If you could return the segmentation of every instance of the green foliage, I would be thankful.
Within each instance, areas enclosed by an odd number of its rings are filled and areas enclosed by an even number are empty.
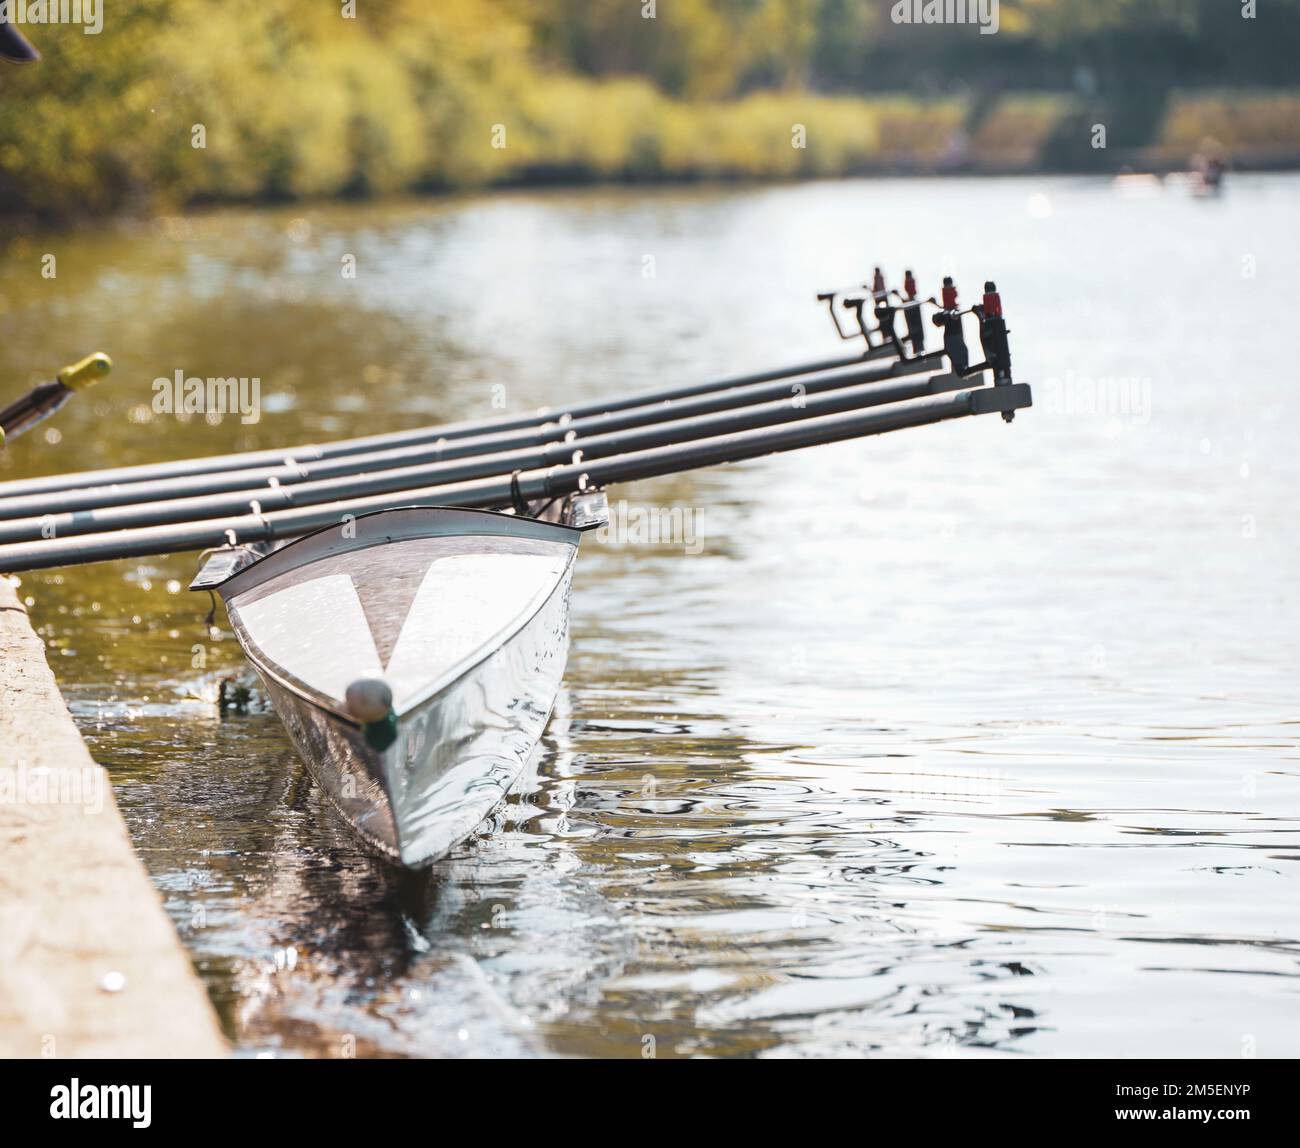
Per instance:
[[[436,14],[417,4],[391,4],[382,21],[344,20],[333,6],[308,6],[288,0],[227,0],[219,6],[197,0],[151,0],[134,8],[108,10],[101,35],[87,36],[75,26],[41,28],[42,64],[0,74],[0,208],[61,216],[125,207],[143,198],[179,201],[323,196],[385,192],[424,183],[460,183],[490,176],[491,166],[483,159],[484,119],[492,101],[506,96],[509,108],[512,85],[500,79],[512,67],[522,76],[527,68],[524,29],[502,25],[499,11],[486,0],[440,0]]]
[[[107,6],[102,34],[56,24],[31,30],[46,58],[40,65],[0,70],[0,209],[54,218],[212,200],[349,196],[544,178],[666,178],[787,176],[932,166],[965,128],[978,163],[1009,168],[1039,163],[1052,136],[1071,140],[1080,99],[1105,101],[1123,146],[1186,140],[1208,124],[1216,135],[1282,140],[1290,111],[1265,103],[1237,115],[1224,102],[1166,111],[1169,90],[1246,80],[1278,86],[1295,78],[1292,45],[1300,31],[1300,0],[1261,1],[1258,21],[1242,20],[1238,0],[1001,0],[1001,35],[981,38],[975,28],[905,27],[890,21],[891,0],[436,0],[362,0],[349,20],[336,4],[278,0],[138,0]],[[1017,83],[1043,94],[1001,99],[1009,67]],[[796,124],[806,127],[807,148],[791,146]],[[1085,72],[1094,91],[1076,87]]]
[[[1176,92],[1165,117],[1158,145],[1161,151],[1172,156],[1185,155],[1207,145],[1210,141],[1236,158],[1265,163],[1292,157],[1300,150],[1300,93],[1285,91],[1260,91],[1256,92]]]

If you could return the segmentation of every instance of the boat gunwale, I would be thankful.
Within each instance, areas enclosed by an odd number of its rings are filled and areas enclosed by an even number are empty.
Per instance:
[[[219,591],[225,601],[228,590],[236,593],[254,587],[275,574],[287,572],[336,553],[364,550],[373,545],[398,540],[393,536],[364,540],[359,537],[342,541],[354,543],[307,556],[308,552],[297,548],[339,530],[339,524],[331,524],[285,540],[283,544],[259,556],[222,581],[203,587]],[[488,520],[501,527],[499,535],[529,537],[568,542],[576,549],[583,530],[566,524],[492,509],[417,503],[374,510],[350,517],[354,525],[386,515],[416,512],[451,517],[462,515]],[[401,539],[447,535],[471,535],[497,536],[497,531],[450,531],[410,531]],[[247,577],[248,586],[232,587],[235,582],[243,583]],[[286,554],[292,558],[288,563],[284,561]]]
[[[516,636],[545,608],[572,573],[582,532],[575,528],[549,523],[539,523],[545,527],[557,526],[562,530],[573,534],[574,538],[545,539],[535,537],[531,540],[565,542],[570,547],[564,569],[532,610],[521,612],[468,655],[452,665],[395,713],[398,719],[415,711],[471,673]],[[271,677],[277,684],[308,704],[327,712],[355,729],[360,729],[364,725],[344,710],[338,701],[323,694],[259,656],[261,647],[253,641],[237,610],[230,620],[244,654],[259,672]],[[507,532],[501,534],[468,530],[431,535],[416,533],[400,539],[404,541],[437,536],[459,538],[512,536]],[[372,539],[354,547],[345,547],[340,552],[355,553],[400,540],[387,536]],[[225,587],[251,567],[247,567],[218,587],[225,601]],[[270,577],[311,564],[306,562],[289,566],[286,571],[271,571]],[[513,521],[515,516],[472,510],[468,513],[489,513]],[[405,509],[462,509],[456,508],[410,507]],[[262,584],[266,579],[260,579],[247,588]],[[534,522],[539,520],[520,518],[519,521]]]

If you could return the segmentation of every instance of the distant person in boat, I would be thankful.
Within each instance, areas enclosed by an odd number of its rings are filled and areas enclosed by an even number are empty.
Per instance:
[[[1193,172],[1201,189],[1208,194],[1221,190],[1227,169],[1227,162],[1222,145],[1211,137],[1202,141],[1200,150],[1192,159]]]

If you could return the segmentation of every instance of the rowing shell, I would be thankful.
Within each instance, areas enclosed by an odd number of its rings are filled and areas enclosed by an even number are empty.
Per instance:
[[[194,588],[216,587],[226,603],[233,631],[311,773],[344,819],[372,846],[406,867],[422,867],[438,859],[474,830],[513,785],[545,729],[562,679],[568,650],[570,584],[581,531],[578,526],[486,511],[413,506],[366,515],[302,538],[257,559],[230,548],[215,552]]]

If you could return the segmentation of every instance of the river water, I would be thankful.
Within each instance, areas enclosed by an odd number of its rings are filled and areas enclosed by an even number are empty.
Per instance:
[[[61,682],[98,759],[110,770],[136,842],[237,1047],[244,1055],[973,1056],[1292,1056],[1300,1054],[1300,926],[1296,910],[1300,835],[1297,367],[1277,317],[1293,289],[1300,238],[1300,179],[1237,177],[1221,200],[1197,201],[1181,190],[1062,179],[836,182],[774,188],[522,193],[408,203],[220,212],[88,234],[11,240],[0,276],[5,391],[91,348],[114,354],[115,376],[9,452],[5,477],[367,433],[829,356],[837,347],[815,291],[913,265],[927,290],[952,272],[969,302],[987,275],[1002,289],[1019,380],[1034,384],[1037,406],[1014,421],[969,420],[613,490],[630,523],[654,508],[683,508],[683,535],[657,544],[619,536],[583,545],[566,691],[533,772],[492,824],[425,877],[400,877],[366,855],[323,805],[270,711],[221,716],[216,684],[243,664],[229,632],[204,627],[207,600],[186,594],[192,555],[23,577]],[[152,379],[176,373],[261,378],[259,422],[182,420],[151,411]]]

